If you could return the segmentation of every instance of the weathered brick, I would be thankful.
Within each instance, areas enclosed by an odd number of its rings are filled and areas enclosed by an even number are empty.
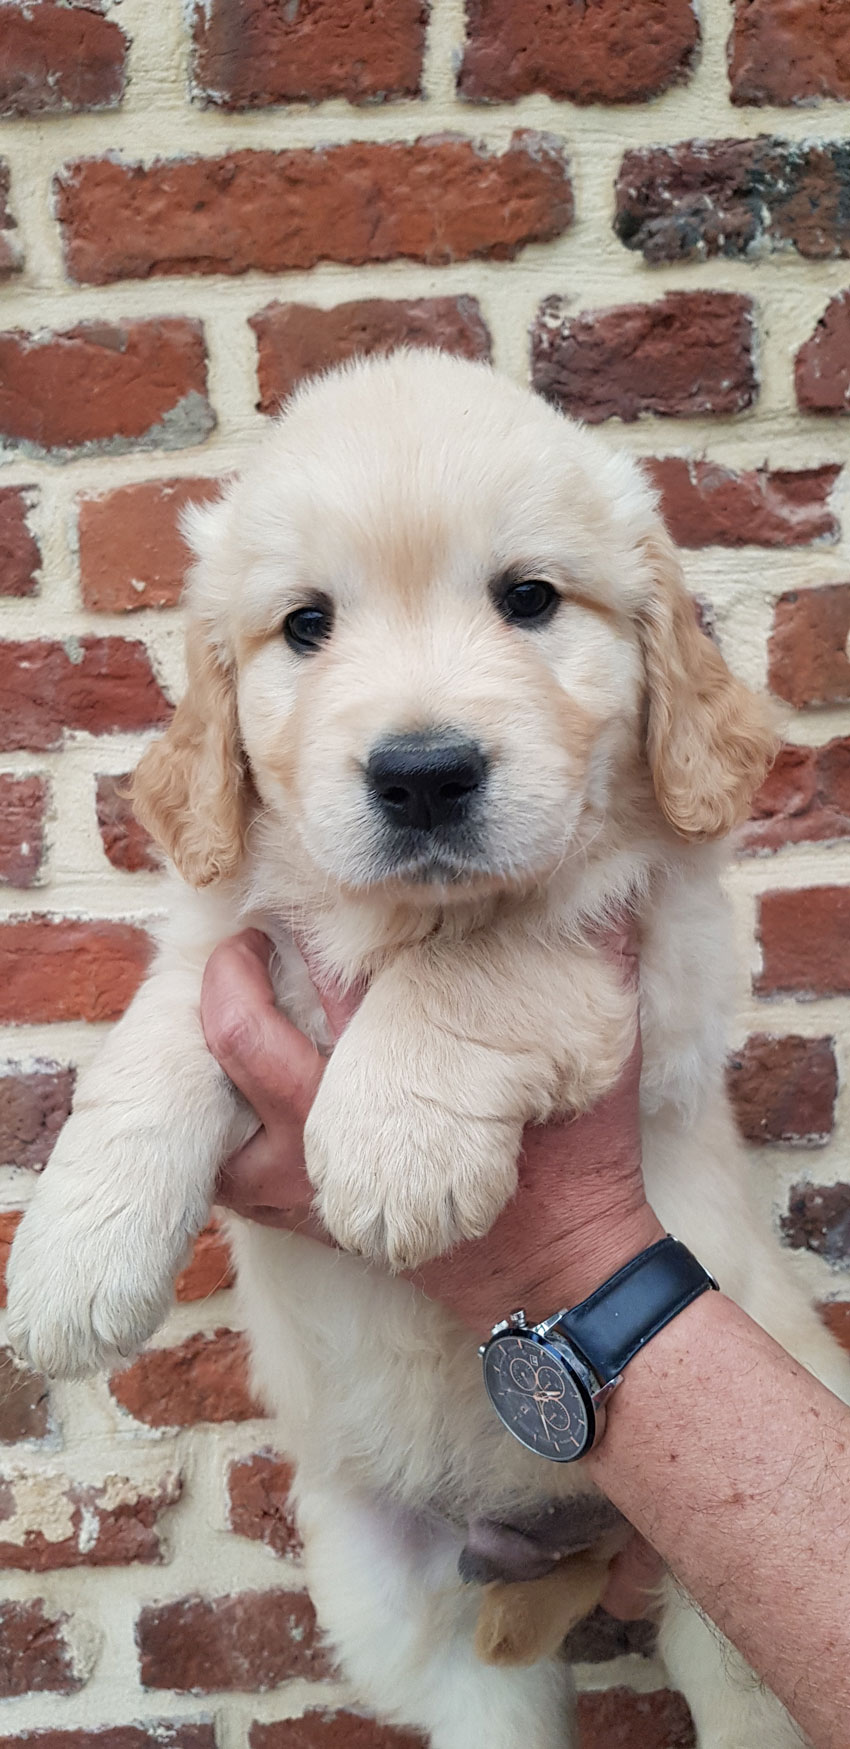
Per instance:
[[[808,1146],[827,1142],[834,1128],[834,1111],[838,1082],[833,1040],[829,1037],[809,1038],[796,1035],[776,1036],[762,1033],[749,1036],[741,1050],[732,1053],[727,1064],[727,1085],[741,1134],[750,1143],[790,1143]]]
[[[4,700],[0,718],[0,750],[44,751],[61,745],[67,731],[83,731],[96,735],[158,727],[169,720],[172,709],[153,672],[147,647],[141,640],[90,636],[53,641],[44,639],[0,642],[0,694]]]
[[[29,526],[28,517],[36,496],[34,487],[0,487],[0,597],[27,597],[35,594],[38,588],[41,557],[39,546]]]
[[[39,1572],[78,1567],[97,1567],[159,1562],[164,1554],[158,1531],[160,1516],[179,1500],[183,1484],[177,1475],[168,1475],[156,1486],[140,1484],[125,1476],[111,1475],[100,1485],[84,1486],[61,1474],[7,1471],[0,1480],[0,1568]]]
[[[265,0],[194,0],[192,73],[195,92],[204,102],[229,110],[254,109],[301,100],[313,103],[336,97],[358,103],[419,96],[428,8],[425,0],[316,0],[308,7],[282,7]]]
[[[126,872],[157,871],[163,865],[152,838],[135,816],[127,791],[132,773],[117,774],[101,774],[96,781],[96,808],[98,825],[106,856],[113,866]]]
[[[37,1692],[71,1694],[79,1690],[87,1679],[87,1672],[76,1655],[67,1631],[69,1618],[66,1614],[50,1612],[43,1597],[22,1601],[0,1601],[0,1699]]]
[[[837,704],[850,700],[850,664],[847,653],[847,642],[850,635],[850,584],[835,584],[808,590],[794,590],[783,593],[777,600],[768,648],[769,684],[775,694],[797,708]]]
[[[251,1395],[248,1376],[248,1346],[243,1333],[220,1328],[212,1334],[196,1333],[175,1347],[150,1349],[125,1369],[112,1375],[108,1385],[115,1401],[138,1420],[151,1427],[180,1427],[202,1422],[218,1423],[247,1420],[264,1415],[264,1410]]]
[[[219,158],[182,158],[146,166],[104,158],[68,164],[57,184],[57,206],[64,236],[67,268],[72,279],[91,284],[162,274],[240,274],[251,269],[274,273],[311,268],[323,259],[355,265],[405,257],[436,266],[473,258],[512,259],[527,243],[551,240],[566,230],[573,219],[573,199],[568,167],[559,143],[546,135],[517,132],[504,152],[491,153],[464,137],[442,136],[409,144],[352,142],[323,148],[282,151],[236,151]]]
[[[781,1217],[780,1226],[785,1243],[795,1249],[805,1249],[822,1257],[831,1264],[850,1265],[850,1183],[821,1186],[804,1183],[793,1186],[789,1194],[788,1212]]]
[[[850,993],[850,887],[820,886],[801,889],[778,890],[762,894],[759,901],[758,936],[762,951],[762,971],[754,979],[754,989],[761,995],[791,994],[805,997]]]
[[[0,8],[0,118],[113,108],[120,103],[125,89],[127,40],[117,22],[106,15],[100,0],[68,0],[4,0]]]
[[[48,798],[48,787],[45,779],[35,776],[17,778],[9,774],[0,774],[0,885],[10,885],[24,888],[32,886],[37,879],[44,851],[44,821]]]
[[[36,456],[66,457],[106,450],[114,454],[137,448],[176,449],[203,442],[216,422],[207,397],[206,348],[200,323],[177,317],[130,321],[91,320],[61,332],[11,330],[0,334],[0,448],[15,448]]]
[[[136,1631],[142,1685],[149,1690],[165,1688],[181,1693],[264,1692],[292,1678],[320,1679],[330,1673],[328,1659],[320,1641],[314,1610],[306,1593],[275,1590],[212,1598],[192,1596],[140,1610]]]
[[[668,1690],[657,1690],[647,1694],[639,1694],[625,1688],[613,1688],[604,1691],[580,1694],[578,1698],[579,1749],[695,1749],[696,1737],[687,1704],[681,1695]]]
[[[249,1749],[427,1749],[426,1740],[417,1733],[397,1730],[392,1727],[379,1724],[368,1716],[346,1710],[320,1709],[309,1709],[300,1718],[252,1723],[249,1734]]]
[[[554,296],[543,302],[532,332],[532,380],[534,388],[555,405],[592,424],[615,416],[627,422],[649,413],[678,417],[742,412],[756,397],[751,299],[731,292],[671,292],[655,303],[619,306],[572,315],[563,299]]]
[[[817,259],[846,258],[850,252],[850,146],[844,141],[798,143],[763,136],[756,139],[691,140],[674,145],[643,147],[625,153],[616,183],[615,231],[627,248],[639,250],[650,263],[755,255],[790,247],[803,257]]]
[[[785,745],[754,801],[751,819],[736,833],[736,845],[740,852],[758,853],[773,852],[791,843],[837,841],[850,836],[850,737],[840,737],[821,747]]]
[[[49,1157],[58,1135],[71,1110],[76,1072],[71,1067],[46,1061],[27,1069],[6,1063],[0,1072],[0,1164],[34,1170],[42,1168]]]
[[[17,223],[9,204],[11,181],[11,172],[8,163],[0,159],[0,281],[8,280],[20,271],[23,265],[23,254],[20,243],[16,235]],[[0,5],[0,54],[2,54],[2,16],[4,8]]]
[[[810,102],[825,98],[850,99],[850,19],[845,0],[734,0],[734,22],[728,50],[732,102],[737,104],[784,105]]]
[[[217,1749],[213,1722],[204,1719],[176,1720],[157,1719],[139,1724],[48,1728],[21,1732],[11,1736],[0,1736],[0,1749]]]
[[[47,1384],[42,1376],[19,1367],[10,1349],[0,1346],[0,1444],[41,1441],[50,1431],[49,1402]]]
[[[800,347],[795,359],[795,384],[798,404],[802,411],[818,414],[845,414],[850,411],[850,292],[841,292],[831,299],[812,334]]]
[[[99,1021],[116,1019],[125,1009],[140,984],[151,955],[152,943],[144,930],[119,922],[57,919],[43,914],[0,922],[0,1022],[8,1024],[34,1024],[72,1020]]]
[[[192,1302],[208,1298],[215,1292],[232,1287],[235,1277],[228,1246],[217,1223],[213,1220],[198,1236],[189,1262],[177,1278],[175,1292],[178,1302]]]
[[[135,483],[96,497],[82,497],[79,506],[79,550],[83,604],[91,611],[130,612],[146,607],[174,607],[179,599],[190,554],[179,528],[180,515],[186,505],[209,502],[221,494],[218,481],[207,478],[179,478]]]
[[[671,456],[644,460],[643,467],[660,493],[663,516],[676,543],[687,548],[747,546],[786,547],[837,541],[841,528],[830,506],[830,495],[842,471],[840,464],[800,469],[771,469],[735,470],[707,460]]]
[[[466,0],[467,42],[459,78],[460,94],[473,101],[509,101],[535,91],[581,104],[643,101],[690,77],[700,42],[699,18],[689,0],[598,0],[592,5],[557,7],[547,0]]]
[[[471,359],[490,359],[490,335],[476,299],[462,296],[403,300],[375,299],[359,300],[325,309],[310,305],[272,303],[249,320],[258,342],[259,410],[272,414],[301,380],[354,357],[386,352],[400,345],[436,347]]]
[[[6,1271],[10,1252],[15,1233],[22,1217],[21,1210],[2,1210],[0,1214],[0,1307],[6,1306]]]
[[[850,1354],[850,1301],[832,1301],[819,1304],[818,1310],[824,1322],[845,1350]]]
[[[261,1450],[231,1463],[227,1480],[230,1529],[237,1534],[262,1542],[280,1556],[299,1558],[303,1550],[290,1497],[294,1466],[277,1452]]]

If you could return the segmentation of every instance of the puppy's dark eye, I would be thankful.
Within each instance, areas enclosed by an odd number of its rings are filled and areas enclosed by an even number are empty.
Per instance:
[[[332,611],[328,605],[315,604],[294,610],[284,618],[282,629],[285,640],[291,649],[299,654],[311,653],[319,648],[329,637],[332,629]]]
[[[497,597],[497,605],[500,613],[509,623],[518,624],[541,623],[551,618],[558,604],[559,596],[554,587],[546,581],[537,580],[515,582]]]

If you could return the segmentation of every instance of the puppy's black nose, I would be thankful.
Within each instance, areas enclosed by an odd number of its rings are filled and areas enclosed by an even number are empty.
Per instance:
[[[475,742],[450,735],[412,733],[388,738],[375,747],[366,766],[367,783],[386,819],[395,825],[426,831],[443,824],[458,822],[484,779],[487,767],[485,757]]]

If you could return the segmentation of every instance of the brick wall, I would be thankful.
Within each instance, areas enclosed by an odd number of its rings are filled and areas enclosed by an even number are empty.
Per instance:
[[[298,376],[329,360],[412,337],[495,362],[649,460],[705,617],[736,669],[786,702],[787,746],[759,801],[732,878],[740,950],[739,1009],[729,1075],[760,1191],[796,1267],[850,1347],[850,1165],[847,1160],[850,957],[850,544],[850,0],[561,0],[393,0],[0,0],[0,1021],[0,1256],[70,1104],[75,1076],[137,985],[159,896],[144,837],[128,816],[120,782],[181,688],[179,507],[209,493]],[[362,1720],[326,1665],[301,1580],[278,1435],[249,1399],[222,1244],[211,1230],[181,1282],[180,1303],[151,1353],[114,1380],[55,1390],[12,1372],[0,1347],[0,1749],[25,1741],[51,1749],[242,1749],[401,1749],[401,1739]],[[573,1642],[582,1694],[582,1749],[683,1749],[693,1741],[681,1700],[665,1691],[647,1630],[597,1621]]]

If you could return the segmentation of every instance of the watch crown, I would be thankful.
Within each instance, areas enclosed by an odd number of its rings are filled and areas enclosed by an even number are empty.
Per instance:
[[[520,1309],[510,1313],[507,1327],[513,1327],[524,1326],[526,1323],[526,1315],[524,1309]]]
[[[478,1348],[478,1353],[480,1357],[483,1357],[485,1353],[486,1345],[481,1343]]]

